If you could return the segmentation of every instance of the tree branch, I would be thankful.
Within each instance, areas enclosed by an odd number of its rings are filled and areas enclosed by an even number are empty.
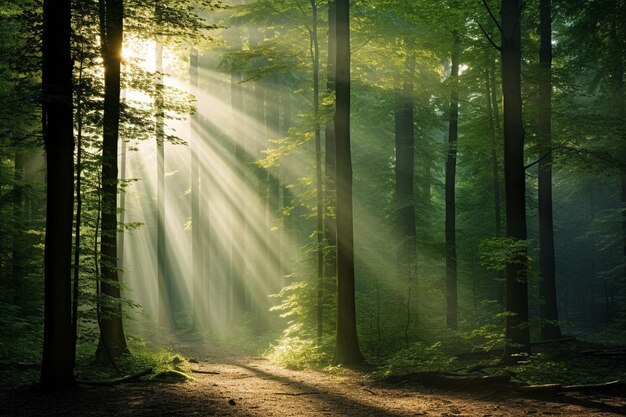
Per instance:
[[[501,46],[497,45],[490,35],[486,32],[482,25],[480,23],[478,24],[481,30],[487,39],[496,50],[500,51],[502,50]]]
[[[503,30],[498,20],[493,13],[489,5],[486,0],[482,0],[483,5],[484,5],[488,12],[491,18],[496,25],[500,33],[503,34]]]
[[[538,159],[530,164],[525,166],[524,169],[526,170],[530,168],[539,163],[547,157],[552,154],[553,151],[566,147],[563,144],[552,148]]]

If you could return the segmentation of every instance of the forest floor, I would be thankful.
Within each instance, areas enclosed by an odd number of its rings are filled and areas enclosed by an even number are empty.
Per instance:
[[[210,346],[205,348],[189,342],[173,346],[176,350],[197,360],[192,368],[212,373],[193,373],[194,381],[173,384],[150,382],[138,382],[102,387],[81,387],[73,390],[50,393],[40,393],[32,389],[0,390],[0,416],[263,416],[390,416],[484,417],[517,416],[626,416],[626,394],[623,390],[597,394],[555,394],[539,397],[522,396],[518,393],[504,389],[485,388],[466,391],[436,390],[409,383],[392,384],[373,380],[362,373],[345,371],[340,374],[311,371],[293,371],[276,366],[263,358],[246,355],[233,346]]]

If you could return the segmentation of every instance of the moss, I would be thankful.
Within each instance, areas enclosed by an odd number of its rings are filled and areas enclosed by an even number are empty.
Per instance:
[[[192,377],[183,372],[175,370],[166,370],[156,373],[151,379],[156,382],[173,383],[178,383],[190,381],[194,380]]]

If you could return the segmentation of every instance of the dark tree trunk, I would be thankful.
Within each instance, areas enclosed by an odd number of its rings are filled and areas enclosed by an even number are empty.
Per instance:
[[[72,310],[72,330],[75,350],[78,339],[78,316],[79,294],[80,263],[81,255],[81,238],[82,216],[82,174],[83,164],[82,159],[83,145],[82,141],[83,125],[83,104],[84,90],[83,77],[84,57],[82,54],[82,44],[81,51],[78,79],[78,87],[76,93],[76,131],[77,135],[76,152],[76,189],[75,193],[76,197],[76,207],[74,235],[74,250]],[[76,362],[76,356],[74,351],[74,359]]]
[[[118,147],[120,112],[120,84],[123,31],[123,0],[101,0],[104,5],[104,39],[103,61],[105,70],[104,77],[105,84],[102,157],[102,179],[101,268],[101,294],[104,298],[101,303],[101,312],[99,320],[100,336],[96,357],[99,362],[110,363],[120,356],[128,353],[123,325],[120,300],[121,296],[117,265],[117,197],[118,175]]]
[[[527,239],[525,193],[524,142],[524,131],[522,119],[521,76],[521,0],[502,0],[501,7],[502,43],[501,48],[502,72],[502,80],[504,100],[504,153],[506,204],[506,222],[507,236],[514,241],[525,244]],[[528,318],[527,250],[519,249],[506,266],[506,308],[509,313],[506,319],[506,328],[505,335],[507,339],[504,355],[505,362],[515,362],[519,358],[513,354],[530,352]]]
[[[449,126],[448,141],[449,145],[447,154],[445,188],[445,236],[446,258],[446,287],[447,321],[448,328],[454,329],[458,328],[457,306],[458,302],[457,263],[456,234],[456,207],[455,200],[456,170],[458,127],[459,100],[458,83],[460,52],[460,36],[454,31],[451,58],[451,72],[452,90],[450,96]]]
[[[552,131],[551,127],[552,99],[552,61],[551,0],[540,0],[540,21],[539,25],[540,37],[540,54],[539,59],[540,67],[538,93],[538,130],[540,155],[538,179],[539,240],[540,248],[539,258],[540,274],[540,293],[541,307],[540,311],[543,321],[541,327],[541,338],[545,340],[562,338],[562,334],[558,322],[557,295],[555,271],[555,264],[552,197]]]
[[[620,133],[619,143],[623,144],[626,143],[626,103],[624,79],[624,57],[626,50],[622,32],[620,32],[620,24],[623,29],[624,12],[623,2],[615,2],[615,6],[614,15],[612,19],[610,33],[610,59],[611,86],[613,106],[615,112],[614,117],[616,126],[621,126],[617,129]],[[623,251],[624,259],[626,262],[626,161],[626,157],[622,156],[622,166],[620,175],[622,213],[622,225]],[[623,272],[626,278],[626,267]]]
[[[351,365],[363,363],[358,341],[356,327],[354,252],[352,190],[352,168],[350,142],[350,43],[349,20],[349,0],[336,0],[336,98],[335,131],[336,144],[335,155],[336,164],[337,210],[336,218],[337,228],[337,320],[335,354],[334,360],[336,364]]]
[[[490,67],[485,71],[486,99],[486,104],[488,121],[491,138],[491,158],[493,187],[495,232],[496,236],[501,236],[502,232],[501,203],[500,166],[499,168],[497,138],[500,131],[500,118],[496,87],[495,74],[495,66],[492,58],[490,55],[489,60]]]
[[[72,60],[70,50],[71,22],[71,2],[67,0],[44,0],[43,8],[42,86],[43,90],[42,111],[42,125],[47,159],[47,203],[44,260],[44,334],[40,383],[43,388],[62,388],[74,385],[73,365],[74,367],[71,307],[71,270],[74,175],[74,149],[72,95]]]
[[[14,181],[12,193],[12,210],[13,222],[12,251],[12,271],[13,287],[17,297],[22,300],[24,296],[23,289],[23,283],[25,272],[25,267],[24,262],[26,257],[24,252],[25,246],[24,235],[25,231],[24,214],[25,197],[24,190],[24,168],[26,156],[22,150],[18,150],[15,154],[14,169]]]
[[[335,277],[336,271],[336,233],[335,210],[335,195],[336,189],[335,182],[335,132],[334,121],[332,120],[325,125],[325,147],[324,151],[325,155],[324,165],[325,181],[324,187],[325,195],[324,232],[324,244],[325,248],[324,265],[324,275],[326,278]],[[336,7],[335,0],[329,0],[328,5],[328,51],[327,74],[327,94],[331,95],[335,95],[335,88],[336,30]]]
[[[415,69],[415,56],[411,54],[406,59],[403,75],[398,82],[399,86],[396,92],[395,127],[395,155],[396,159],[395,174],[395,202],[398,210],[397,219],[398,238],[400,239],[396,256],[398,272],[406,284],[406,310],[405,341],[408,345],[412,313],[412,287],[415,274],[416,228],[414,182],[415,141],[414,126],[414,91],[413,80]]]

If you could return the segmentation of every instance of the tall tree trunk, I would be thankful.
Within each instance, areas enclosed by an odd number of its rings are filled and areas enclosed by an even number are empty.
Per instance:
[[[280,209],[280,167],[268,168],[268,217],[267,221],[270,227],[269,240],[269,247],[268,258],[271,266],[270,271],[270,283],[269,288],[272,294],[278,292],[282,287],[280,278],[283,272],[283,246],[280,239],[280,234],[275,232],[273,226]],[[281,96],[278,90],[278,84],[274,78],[271,85],[270,91],[268,91],[267,110],[266,119],[268,131],[273,135],[279,135],[280,127],[280,114]]]
[[[13,287],[16,293],[17,297],[23,297],[23,283],[25,272],[24,262],[26,257],[24,253],[25,246],[24,235],[25,228],[24,223],[24,207],[25,203],[24,184],[25,153],[21,150],[15,151],[14,170],[14,181],[12,193],[12,210],[13,222],[12,251],[12,271]]]
[[[623,2],[617,1],[615,5],[614,15],[612,19],[610,33],[610,64],[612,100],[613,102],[615,125],[620,127],[616,129],[620,134],[619,142],[622,148],[624,143],[626,143],[626,101],[624,79],[624,56],[626,53],[626,49],[623,32],[624,10]],[[625,266],[626,264],[626,154],[622,154],[620,178],[622,211],[622,225],[623,251]],[[626,266],[624,269],[624,275],[626,278]],[[620,32],[620,24],[623,30]]]
[[[540,156],[538,177],[539,242],[540,246],[539,261],[541,278],[539,287],[541,304],[540,313],[543,320],[541,327],[541,338],[545,340],[561,338],[561,331],[558,322],[557,296],[555,270],[554,238],[552,198],[552,131],[551,127],[552,99],[552,59],[551,0],[540,0],[540,21],[539,26],[540,38],[540,54],[539,58],[540,68],[538,92],[538,128]]]
[[[254,176],[253,188],[258,193],[260,208],[257,219],[262,225],[257,235],[253,226],[250,222],[247,235],[250,247],[256,248],[259,252],[254,256],[250,257],[254,278],[250,284],[252,288],[248,300],[250,310],[254,312],[256,323],[255,330],[258,334],[267,329],[268,323],[267,313],[269,309],[266,292],[268,277],[268,259],[265,255],[269,252],[268,241],[269,226],[267,222],[267,197],[268,171],[255,164],[255,160],[260,159],[265,145],[266,138],[264,129],[260,128],[255,131],[254,138],[254,146],[247,165],[252,169]],[[260,126],[266,127],[266,80],[258,80],[255,86],[253,98],[254,102],[253,112],[255,121]],[[260,41],[256,39],[257,45],[260,45]]]
[[[120,356],[128,353],[123,325],[120,300],[121,296],[117,265],[117,197],[118,175],[118,140],[119,136],[121,60],[123,33],[123,0],[100,0],[104,5],[104,30],[104,48],[103,59],[105,71],[104,76],[105,87],[104,104],[102,159],[102,177],[101,272],[102,313],[99,320],[100,336],[96,357],[99,362],[110,363]]]
[[[352,185],[352,168],[350,142],[350,47],[349,0],[336,0],[336,99],[335,130],[336,146],[335,150],[337,191],[337,212],[336,216],[337,230],[337,320],[335,354],[334,359],[335,363],[344,365],[359,364],[363,362],[358,342],[356,327],[354,251]]]
[[[324,249],[323,245],[324,233],[324,220],[323,216],[324,200],[322,162],[321,131],[319,118],[320,114],[319,103],[319,80],[320,58],[318,35],[318,17],[317,0],[311,0],[312,17],[310,33],[310,55],[312,67],[313,81],[313,103],[315,148],[316,174],[316,229],[317,251],[317,337],[318,345],[321,341],[323,332],[324,268]]]
[[[166,248],[167,242],[165,196],[165,129],[163,67],[163,46],[157,41],[155,49],[155,66],[157,77],[154,102],[155,108],[155,134],[157,153],[157,249],[157,280],[159,299],[159,326],[169,328],[176,327],[174,299],[174,287],[170,281],[168,256]]]
[[[336,264],[336,241],[335,198],[336,186],[335,173],[336,169],[335,164],[335,132],[334,121],[332,120],[325,125],[324,160],[324,171],[325,175],[324,194],[325,205],[324,220],[324,244],[325,248],[324,265],[324,276],[327,278],[335,277],[337,265]],[[335,0],[329,0],[328,5],[328,51],[327,74],[327,95],[335,95],[335,90],[336,30],[336,5]]]
[[[67,0],[44,0],[43,8],[42,87],[43,91],[42,110],[42,122],[47,164],[47,204],[44,261],[44,333],[40,385],[45,388],[62,388],[74,385],[73,367],[74,363],[71,312],[71,266],[74,189],[73,155],[74,149],[72,95],[72,63],[70,43],[71,29],[71,2]]]
[[[235,191],[233,199],[235,203],[233,209],[235,213],[233,226],[230,240],[231,244],[230,253],[231,258],[229,275],[231,280],[231,318],[236,321],[240,318],[242,312],[246,310],[245,300],[246,296],[246,291],[244,279],[245,269],[245,260],[244,256],[245,246],[245,238],[244,233],[246,220],[244,214],[244,203],[241,192]],[[231,75],[231,107],[233,122],[233,144],[235,184],[241,189],[246,187],[245,165],[245,150],[242,143],[241,131],[238,129],[240,116],[243,111],[243,90],[241,85],[242,77],[240,73],[236,72]]]
[[[416,228],[414,182],[415,141],[414,126],[414,93],[413,78],[415,70],[415,56],[411,53],[406,60],[404,69],[398,83],[398,89],[396,93],[395,126],[395,155],[396,159],[395,172],[395,202],[398,210],[397,223],[399,242],[397,253],[397,265],[399,274],[406,284],[406,309],[405,344],[409,344],[409,333],[412,315],[412,289],[415,272],[416,254]]]
[[[458,81],[461,40],[457,32],[454,32],[451,56],[451,72],[452,90],[450,94],[449,128],[448,139],[449,146],[447,155],[445,185],[445,235],[446,257],[446,291],[447,313],[447,327],[455,330],[458,326],[458,316],[457,309],[458,299],[456,232],[456,205],[455,199],[457,146],[458,134],[458,125],[459,103]]]
[[[72,327],[74,348],[75,350],[78,339],[78,317],[79,295],[80,262],[81,256],[81,238],[82,216],[82,171],[83,167],[82,156],[82,143],[84,115],[83,110],[83,99],[84,95],[83,72],[84,64],[83,45],[81,45],[78,79],[78,87],[76,93],[76,149],[76,189],[75,193],[76,197],[76,213],[74,233],[74,250],[72,312]],[[74,351],[74,359],[76,362],[76,355]]]
[[[502,43],[501,48],[502,72],[502,80],[504,100],[504,153],[506,204],[506,220],[507,236],[517,243],[526,244],[527,235],[525,198],[524,133],[522,116],[521,76],[521,0],[502,0],[501,7]],[[528,316],[527,249],[518,249],[506,266],[506,308],[509,313],[506,319],[506,327],[505,336],[507,340],[503,359],[507,362],[515,362],[520,358],[514,354],[530,352]]]
[[[502,235],[502,221],[500,171],[498,159],[497,136],[501,130],[500,121],[500,113],[498,101],[498,95],[496,79],[496,71],[495,60],[490,53],[488,75],[488,91],[489,99],[491,103],[490,108],[490,124],[494,125],[490,129],[492,133],[492,167],[494,198],[495,229],[497,237]]]
[[[192,323],[192,329],[197,330],[201,328],[201,321],[197,314],[203,309],[199,308],[206,294],[202,293],[203,268],[203,247],[200,199],[199,157],[198,155],[200,148],[198,105],[199,95],[198,72],[199,58],[197,49],[191,49],[190,54],[190,87],[191,93],[195,95],[196,101],[195,113],[191,115],[190,122],[191,126],[190,151],[191,161],[190,165],[191,185],[191,213],[192,235],[192,304],[193,308]]]

